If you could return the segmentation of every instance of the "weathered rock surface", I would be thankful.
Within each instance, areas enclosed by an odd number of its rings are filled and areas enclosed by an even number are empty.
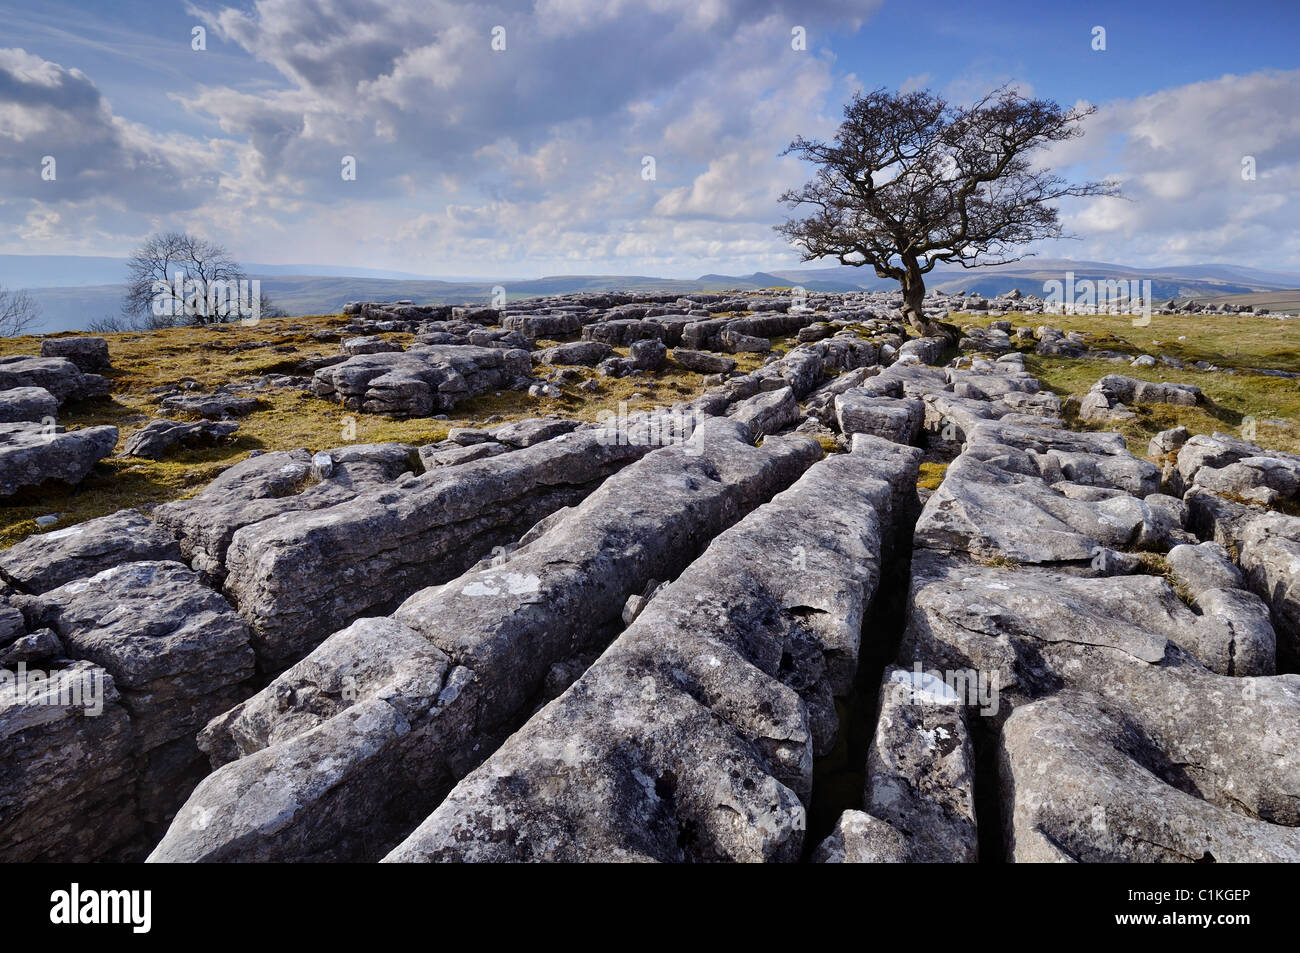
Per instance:
[[[179,422],[158,418],[134,432],[126,441],[121,455],[151,459],[159,459],[175,447],[179,445],[189,448],[220,443],[230,437],[240,428],[235,422],[203,420],[192,422]]]
[[[974,862],[978,855],[974,794],[973,753],[966,722],[965,701],[943,682],[921,673],[891,666],[885,672],[873,741],[869,750],[863,803],[865,811],[899,831],[906,846],[905,858],[910,862]]]
[[[672,359],[689,370],[705,374],[731,373],[736,367],[736,360],[705,352],[683,348],[674,348],[672,352]]]
[[[457,402],[491,390],[526,386],[531,363],[527,352],[519,349],[507,350],[469,345],[427,345],[393,353],[362,354],[316,371],[310,388],[315,395],[341,403],[349,409],[408,416],[423,416],[451,409]]]
[[[41,357],[67,358],[83,372],[97,372],[111,367],[108,343],[104,338],[92,336],[44,338],[41,343]]]
[[[1091,693],[1064,692],[1016,710],[1003,729],[1000,752],[1009,857],[1019,862],[1081,861],[1086,862],[1295,862],[1300,859],[1300,829],[1266,822],[1245,812],[1235,804],[1216,804],[1184,788],[1196,782],[1183,776],[1170,757],[1123,708]],[[1292,679],[1289,696],[1292,706],[1300,699],[1300,683]]]
[[[740,402],[727,412],[730,417],[747,425],[757,437],[777,433],[797,423],[800,418],[800,410],[790,387],[778,390],[761,393]]]
[[[38,535],[0,555],[0,860],[136,860],[155,844],[153,860],[815,860],[820,862],[1300,860],[1300,516],[1300,458],[1226,435],[1164,431],[1139,460],[1118,434],[1071,431],[1060,401],[1027,372],[1023,347],[1128,365],[1133,355],[1090,349],[1087,335],[999,322],[964,329],[957,357],[944,367],[946,340],[907,338],[890,295],[576,293],[493,308],[354,303],[346,326],[313,335],[345,353],[309,362],[316,379],[269,376],[195,394],[193,380],[155,394],[165,412],[234,415],[267,387],[308,387],[355,410],[433,414],[472,394],[515,386],[543,399],[639,374],[655,399],[669,347],[687,369],[716,375],[700,395],[665,411],[604,414],[593,424],[553,416],[453,429],[444,441],[253,454],[193,498]],[[1,427],[55,439],[58,405],[106,390],[95,345],[58,357],[0,359]],[[1124,419],[1145,402],[1199,403],[1197,390],[1109,375],[1084,399],[1084,422]],[[926,315],[942,321],[949,310],[1043,311],[1036,297],[927,296]],[[764,365],[742,375],[723,351],[768,352]],[[81,674],[102,682],[91,699],[57,698]],[[938,490],[916,488],[920,460],[944,476]],[[809,817],[820,835],[840,815],[821,845],[804,843]],[[1134,366],[1181,366],[1156,351]],[[20,674],[55,675],[33,693]],[[379,335],[415,334],[407,352]],[[538,337],[570,340],[529,355]]]
[[[40,387],[54,395],[61,405],[69,401],[105,396],[109,392],[110,382],[100,375],[83,373],[77,365],[68,359],[59,357],[34,357],[17,355],[0,358],[0,391],[21,387]]]
[[[203,760],[193,738],[203,723],[246,694],[240,685],[254,673],[248,628],[230,606],[182,564],[164,561],[128,562],[33,596],[17,597],[30,630],[46,626],[55,632],[71,657],[101,665],[112,677],[131,720],[133,749],[141,761],[139,815],[145,823],[166,823],[203,771]]]
[[[51,393],[42,387],[23,386],[0,391],[0,423],[21,422],[39,422],[55,419],[58,410],[59,402]]]
[[[532,357],[536,362],[553,365],[576,365],[595,366],[612,354],[612,349],[609,345],[596,341],[580,341],[561,344],[535,352]]]
[[[181,555],[176,540],[166,531],[137,510],[127,509],[65,528],[32,536],[0,553],[0,577],[25,593],[38,594],[125,563],[144,561],[180,561]]]
[[[1128,408],[1127,404],[1165,403],[1186,406],[1192,406],[1198,403],[1202,396],[1200,388],[1190,385],[1142,381],[1118,375],[1108,375],[1097,382],[1084,397],[1080,405],[1079,415],[1082,420],[1103,423],[1111,423],[1134,417],[1135,413]]]
[[[111,676],[101,668],[86,662],[71,662],[38,677],[19,679],[16,671],[0,669],[0,818],[0,859],[7,863],[32,862],[80,862],[122,859],[141,830],[135,807],[138,774],[131,723]]]
[[[333,462],[327,479],[312,476],[312,455],[308,450],[282,451],[253,455],[223,472],[195,497],[160,505],[153,514],[157,523],[178,538],[184,560],[213,584],[219,585],[226,577],[225,558],[231,540],[238,529],[298,511],[328,507],[350,500],[363,490],[387,485],[412,468],[413,449],[403,444],[360,444],[326,451]]]
[[[813,856],[814,863],[906,863],[910,858],[904,834],[885,821],[859,810],[847,810],[840,816],[832,832],[817,848]]]
[[[365,354],[399,352],[403,350],[401,345],[377,336],[358,336],[360,337],[345,338],[340,341],[339,349],[340,353],[350,356]]]
[[[511,543],[542,517],[580,501],[613,472],[651,449],[603,441],[598,432],[586,431],[560,436],[511,453],[435,470],[352,495],[332,505],[303,507],[233,529],[225,555],[224,589],[252,628],[254,646],[264,670],[275,671],[310,651],[326,636],[363,615],[387,612],[401,599],[424,586],[445,582],[497,547]]]
[[[509,452],[511,447],[493,441],[464,446],[454,444],[446,448],[436,444],[419,447],[419,458],[426,471],[441,466],[453,466]]]
[[[344,710],[312,715],[309,687],[293,679],[314,670],[346,671],[347,660],[362,654],[350,644],[374,622],[364,621],[330,638],[300,665],[207,730],[207,745],[218,760],[242,753],[202,783],[187,806],[211,812],[212,821],[202,832],[175,824],[151,857],[155,860],[361,857],[392,845],[453,782],[474,766],[524,712],[554,662],[607,641],[629,595],[643,591],[650,579],[678,573],[720,529],[793,480],[821,452],[811,440],[771,440],[757,450],[742,424],[714,419],[701,425],[687,445],[663,448],[616,474],[580,504],[541,521],[513,551],[444,585],[423,590],[405,602],[392,618],[427,646],[413,657],[396,649],[383,662],[396,678],[430,682],[407,695],[375,677],[351,695]],[[291,739],[265,725],[251,734],[282,739],[265,749],[248,742],[242,711],[269,711],[270,698],[279,698],[277,720],[301,732]],[[314,752],[321,743],[337,754],[323,759]],[[522,449],[498,459],[508,461],[531,451]]]
[[[851,390],[835,397],[834,404],[836,418],[840,429],[844,434],[862,433],[882,437],[901,444],[913,444],[919,434],[925,415],[925,407],[921,400],[912,398],[900,399],[872,396],[860,390]]]
[[[161,402],[161,408],[168,412],[186,414],[201,418],[219,418],[245,416],[256,410],[259,402],[256,397],[223,390],[218,390],[211,393],[203,394],[183,393],[164,397]]]
[[[876,478],[882,469],[894,478],[894,467],[863,454],[833,455],[719,538],[677,580],[659,593],[614,644],[570,689],[540,712],[463,782],[387,860],[793,860],[801,851],[813,753],[833,743],[837,724],[831,697],[852,679],[867,605],[878,581],[882,538],[890,532],[891,482]],[[898,462],[915,477],[916,458]]]
[[[50,480],[75,486],[84,479],[96,462],[112,453],[118,438],[118,429],[112,426],[98,426],[69,431],[61,427],[42,424],[17,422],[0,424],[0,497],[10,496],[23,487],[38,486]]]
[[[961,495],[972,478],[962,460],[988,456],[978,444],[958,460],[918,521],[910,617],[897,660],[905,667],[917,659],[928,671],[996,676],[1001,689],[996,710],[980,713],[988,731],[1000,732],[1002,800],[1009,858],[1020,860],[1065,859],[1150,860],[1289,856],[1295,848],[1295,793],[1300,790],[1300,765],[1280,753],[1296,743],[1295,708],[1300,699],[1300,678],[1274,675],[1268,622],[1257,599],[1237,587],[1212,552],[1189,546],[1170,559],[1171,571],[1190,588],[1195,607],[1184,604],[1165,579],[1136,573],[1139,564],[1118,552],[1083,565],[1081,548],[1042,545],[1056,554],[1040,559],[1008,525],[1030,521],[1004,501],[1001,520],[985,519],[981,545],[953,544],[944,493]],[[1067,507],[1057,511],[1057,525],[1039,525],[1039,536],[1076,534],[1096,540],[1092,513]],[[1025,462],[1008,453],[996,462],[1000,470],[1025,472]],[[1075,704],[1071,692],[1098,696]],[[995,563],[978,567],[972,555]]]

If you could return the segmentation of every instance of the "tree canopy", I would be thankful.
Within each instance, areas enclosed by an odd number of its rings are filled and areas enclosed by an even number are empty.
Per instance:
[[[893,93],[882,89],[856,96],[845,106],[845,119],[831,143],[797,137],[785,151],[817,165],[815,176],[801,188],[783,193],[781,202],[809,213],[775,227],[802,250],[805,261],[831,257],[848,266],[871,266],[879,277],[898,280],[904,296],[903,316],[924,334],[938,331],[922,312],[926,274],[942,261],[973,267],[1020,260],[1015,250],[1029,242],[1061,236],[1056,199],[1119,194],[1115,184],[1107,181],[1071,183],[1047,169],[1036,168],[1030,156],[1043,145],[1081,136],[1080,122],[1096,110],[1092,105],[1065,109],[1051,100],[1029,99],[1004,86],[969,106],[955,106],[928,91]]]

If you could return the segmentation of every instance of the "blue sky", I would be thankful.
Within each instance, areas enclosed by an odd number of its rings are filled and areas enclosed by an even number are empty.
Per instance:
[[[0,253],[123,255],[152,230],[181,227],[217,239],[246,261],[343,265],[502,279],[561,273],[744,273],[793,265],[798,258],[769,227],[784,215],[775,197],[807,176],[807,168],[777,153],[796,134],[831,136],[844,101],[861,87],[929,88],[961,103],[1008,81],[1036,96],[1099,105],[1085,136],[1042,158],[1071,175],[1118,178],[1129,200],[1085,200],[1061,207],[1073,239],[1038,248],[1044,255],[1155,265],[1221,261],[1300,270],[1300,3],[1265,0],[1231,8],[1205,2],[967,3],[921,17],[915,3],[757,0],[507,0],[469,5],[435,0],[266,0],[243,4],[151,2],[47,3],[0,5]],[[794,25],[807,30],[808,50],[790,49]],[[345,154],[357,159],[356,181],[338,175]],[[506,50],[491,50],[491,29],[506,27]],[[47,154],[58,161],[55,181],[39,178]],[[190,49],[194,26],[206,29],[207,50]],[[1105,51],[1090,48],[1097,26],[1105,28]],[[1239,174],[1246,155],[1258,169],[1254,180]],[[655,179],[641,176],[646,154],[655,159]]]

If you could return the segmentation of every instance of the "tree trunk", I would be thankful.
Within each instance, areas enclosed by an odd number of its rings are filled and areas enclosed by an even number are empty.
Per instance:
[[[923,336],[951,338],[950,333],[939,324],[926,318],[923,308],[925,289],[924,276],[915,257],[904,257],[905,274],[901,281],[903,296],[902,314],[906,321]]]
[[[925,318],[923,310],[923,301],[925,293],[924,277],[915,258],[905,257],[903,263],[906,270],[901,281],[903,296],[902,315],[910,325],[923,335],[930,333],[929,323]]]

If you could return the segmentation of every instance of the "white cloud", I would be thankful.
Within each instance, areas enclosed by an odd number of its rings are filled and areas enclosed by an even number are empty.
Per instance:
[[[281,84],[231,82],[175,91],[174,99],[211,128],[204,139],[123,121],[87,75],[18,49],[0,53],[0,219],[15,237],[0,250],[96,250],[115,254],[158,227],[185,227],[223,241],[247,260],[300,260],[429,272],[534,275],[556,270],[685,274],[774,268],[797,257],[769,226],[784,217],[776,197],[811,171],[780,151],[796,134],[830,138],[859,79],[817,40],[875,10],[874,2],[779,3],[774,0],[501,0],[472,8],[442,0],[259,0],[250,7],[198,14],[220,37],[278,72]],[[1083,242],[1042,250],[1048,254],[1156,264],[1224,259],[1300,267],[1300,238],[1293,237],[1300,189],[1300,72],[1224,77],[1103,105],[1082,138],[1044,152],[1044,159],[1076,178],[1119,178],[1127,198],[1066,202],[1062,220]],[[971,99],[1014,77],[979,59],[945,87],[958,100]],[[58,155],[58,188],[42,189],[38,158]],[[791,24],[809,28],[809,50],[790,49]],[[490,50],[490,29],[507,26],[507,52]],[[357,157],[357,181],[340,180],[342,155]],[[641,179],[641,156],[655,156],[658,179]],[[927,87],[934,77],[925,72],[903,80],[904,89]],[[1255,156],[1257,178],[1241,181],[1243,155]]]
[[[1087,124],[1087,135],[1050,152],[1051,161],[1070,164],[1083,175],[1118,178],[1126,200],[1103,199],[1067,204],[1063,217],[1068,229],[1084,236],[1082,257],[1150,264],[1186,264],[1226,260],[1268,266],[1300,267],[1300,245],[1294,237],[1294,223],[1300,216],[1300,118],[1293,106],[1300,98],[1300,71],[1265,71],[1244,75],[1228,75],[1132,99],[1105,103]],[[1252,181],[1242,179],[1242,158],[1255,157],[1257,177]]]

